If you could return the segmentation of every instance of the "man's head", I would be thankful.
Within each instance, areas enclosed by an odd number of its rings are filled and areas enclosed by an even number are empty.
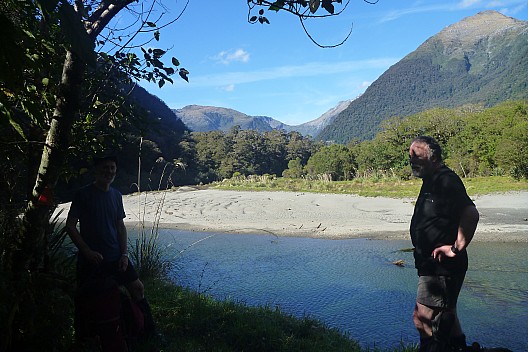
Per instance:
[[[114,156],[106,156],[94,158],[95,176],[95,184],[99,187],[103,189],[107,189],[114,180],[116,175],[117,167],[117,158]]]
[[[442,164],[441,148],[437,141],[431,137],[427,136],[419,136],[412,140],[409,150],[409,159],[413,175],[420,178],[425,178],[432,175]]]

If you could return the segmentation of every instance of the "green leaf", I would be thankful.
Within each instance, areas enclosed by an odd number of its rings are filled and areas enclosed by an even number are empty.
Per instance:
[[[26,137],[24,132],[21,126],[12,118],[11,114],[9,114],[9,121],[11,125],[19,134],[25,141],[28,141],[27,137]]]
[[[57,6],[59,1],[57,0],[37,0],[37,6],[39,7],[46,18],[46,20],[48,20],[49,14],[53,12],[53,11]]]
[[[159,60],[155,58],[151,60],[152,65],[156,66],[155,67],[163,69],[164,66],[162,62]]]
[[[161,49],[154,49],[153,52],[154,58],[159,58],[163,56],[163,55],[167,52]]]
[[[146,22],[146,24],[150,27],[156,27],[156,24],[152,22]]]
[[[319,9],[320,5],[320,0],[310,0],[310,10],[312,14],[316,12]]]
[[[334,5],[333,5],[331,0],[323,0],[322,6],[325,10],[331,14],[334,14],[335,8],[334,10]]]
[[[161,88],[164,86],[165,82],[162,78],[158,83],[160,89]]]
[[[180,64],[179,60],[174,57],[172,57],[172,64],[175,66],[179,66]]]
[[[285,0],[279,0],[279,1],[275,1],[271,6],[270,4],[269,10],[278,12],[280,10],[284,7]]]
[[[42,79],[42,83],[44,86],[48,86],[49,84],[49,78],[44,78]]]
[[[153,35],[155,36],[153,37],[157,40],[155,41],[159,41],[160,37],[160,33],[159,30],[156,30]]]
[[[189,73],[186,69],[182,68],[179,70],[179,74],[181,78],[188,82],[189,82],[189,80],[187,76]]]

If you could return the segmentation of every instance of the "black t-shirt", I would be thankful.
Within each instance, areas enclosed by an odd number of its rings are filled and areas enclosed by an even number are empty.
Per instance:
[[[123,205],[121,193],[116,189],[112,187],[107,191],[100,190],[95,185],[91,184],[80,189],[75,196],[71,204],[69,212],[69,216],[79,219],[80,225],[80,235],[86,243],[91,249],[99,252],[103,255],[104,261],[108,262],[117,261],[121,255],[121,251],[118,236],[118,220],[122,219],[126,217]]]
[[[431,256],[434,249],[442,245],[449,245],[454,244],[457,238],[461,212],[466,207],[474,204],[469,197],[461,180],[452,170],[443,166],[430,177],[424,179],[415,207],[410,227],[411,240],[415,248],[414,253],[415,265],[418,270],[418,275],[450,275],[465,272],[468,265],[467,252],[463,250],[453,258],[443,258],[440,263]]]

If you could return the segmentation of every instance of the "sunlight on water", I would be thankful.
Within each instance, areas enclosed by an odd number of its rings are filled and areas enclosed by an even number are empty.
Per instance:
[[[342,240],[327,240],[304,238],[275,237],[270,235],[233,235],[217,234],[195,245],[190,244],[213,234],[164,230],[159,237],[165,246],[170,244],[168,255],[175,264],[171,275],[175,282],[220,299],[231,299],[251,305],[279,306],[283,312],[299,316],[307,315],[347,332],[365,346],[392,347],[403,343],[416,343],[417,337],[411,318],[414,302],[417,278],[411,252],[400,251],[411,247],[410,241],[384,241],[360,239]],[[528,351],[528,322],[528,265],[525,257],[528,247],[527,243],[472,243],[469,249],[470,267],[459,303],[460,318],[469,342],[478,341],[485,346],[503,346],[517,352]],[[397,260],[405,260],[404,268],[391,263]]]

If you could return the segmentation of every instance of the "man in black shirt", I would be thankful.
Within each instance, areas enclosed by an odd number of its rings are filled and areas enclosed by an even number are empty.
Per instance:
[[[461,180],[455,173],[444,165],[439,144],[432,137],[420,136],[413,140],[409,149],[410,162],[413,175],[423,179],[423,183],[415,207],[410,227],[411,238],[414,248],[415,265],[419,276],[416,304],[413,315],[413,320],[420,335],[420,352],[447,351],[466,351],[466,342],[457,316],[456,307],[458,297],[468,265],[468,259],[466,249],[474,235],[479,218],[479,214],[474,204],[468,196]]]

